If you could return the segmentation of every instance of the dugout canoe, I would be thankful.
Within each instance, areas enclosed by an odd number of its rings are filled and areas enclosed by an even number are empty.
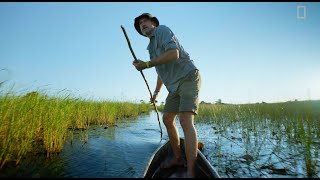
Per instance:
[[[186,166],[176,167],[166,169],[162,169],[160,168],[160,164],[164,161],[168,160],[173,157],[173,153],[169,140],[168,140],[158,148],[156,150],[152,156],[151,157],[145,169],[143,176],[145,178],[182,178],[185,173],[187,172],[187,168]],[[220,176],[200,150],[198,149],[197,151],[198,153],[195,170],[196,170],[196,178],[220,178]],[[183,157],[186,163],[186,158],[184,150],[184,139],[180,137],[180,147],[183,153]]]

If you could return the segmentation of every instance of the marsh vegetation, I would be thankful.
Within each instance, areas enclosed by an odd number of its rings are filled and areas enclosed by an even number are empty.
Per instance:
[[[218,170],[219,174],[224,177],[319,177],[320,161],[319,157],[320,115],[320,101],[291,101],[293,102],[273,103],[245,104],[236,105],[232,104],[200,104],[199,112],[195,119],[200,142],[205,144],[204,153],[213,166]],[[101,127],[106,129],[117,124],[118,120],[136,117],[143,113],[147,114],[154,108],[146,103],[119,102],[111,101],[97,101],[72,97],[71,95],[49,96],[40,92],[32,92],[20,95],[8,92],[1,92],[0,101],[0,164],[2,169],[8,163],[19,165],[24,158],[29,155],[35,156],[40,155],[50,159],[54,155],[61,153],[68,138],[71,145],[73,136],[77,133],[77,143],[80,138],[83,145],[89,141],[89,126]],[[156,117],[153,117],[154,128],[140,132],[130,131],[131,135],[143,135],[143,137],[155,138],[159,137]],[[157,109],[162,110],[163,105]],[[139,127],[145,125],[143,122]]]
[[[295,177],[305,174],[305,177],[319,177],[320,162],[319,158],[320,118],[320,101],[291,101],[293,102],[276,103],[244,104],[240,105],[224,104],[201,104],[199,110],[199,114],[196,118],[196,123],[204,123],[210,125],[212,129],[206,138],[213,138],[208,142],[211,149],[209,156],[214,165],[218,165],[218,169],[229,177],[240,177],[249,173],[248,177],[260,177],[266,174],[272,174],[287,175]]]
[[[68,134],[72,135],[74,130],[87,130],[90,125],[99,125],[107,127],[114,124],[117,119],[135,116],[145,112],[149,112],[149,105],[141,103],[101,101],[101,102],[77,98],[73,98],[67,95],[58,97],[49,97],[48,95],[37,92],[31,92],[21,96],[15,95],[10,92],[0,95],[0,169],[9,161],[18,164],[23,157],[28,153],[39,154],[45,153],[48,158],[53,154],[57,154],[61,152]],[[84,141],[89,140],[85,136]]]

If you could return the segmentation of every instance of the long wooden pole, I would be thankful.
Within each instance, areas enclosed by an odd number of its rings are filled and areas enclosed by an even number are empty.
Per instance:
[[[131,46],[131,44],[126,32],[124,27],[121,25],[122,30],[126,38],[128,45],[133,56],[135,61],[137,61],[137,59]],[[156,111],[158,121],[160,129],[161,137],[161,141],[162,139],[162,130],[160,122],[159,117],[158,111],[154,101],[150,102],[152,103]],[[141,69],[140,72],[147,86],[151,99],[152,99],[152,94],[149,87],[148,83]]]

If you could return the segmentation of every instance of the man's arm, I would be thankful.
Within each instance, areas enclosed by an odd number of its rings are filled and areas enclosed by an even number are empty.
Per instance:
[[[152,97],[150,101],[152,102],[156,102],[156,100],[157,96],[160,91],[163,84],[163,82],[159,76],[160,75],[158,75],[156,88]]]
[[[163,82],[160,78],[158,74],[156,89],[155,88],[155,92],[160,92],[161,88],[163,84]]]
[[[136,67],[136,69],[140,71],[141,70],[159,65],[168,63],[175,60],[179,59],[179,50],[177,49],[169,49],[168,51],[150,61],[145,62],[141,60],[138,59],[137,62],[135,59],[132,64]],[[149,67],[147,67],[147,63],[149,63]]]
[[[180,59],[179,58],[179,50],[177,49],[170,49],[161,55],[157,57],[150,61],[149,62],[149,66],[152,67],[163,64],[165,64],[174,60]]]

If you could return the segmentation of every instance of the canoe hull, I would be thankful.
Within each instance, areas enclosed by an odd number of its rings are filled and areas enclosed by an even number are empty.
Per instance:
[[[170,159],[173,157],[173,153],[169,140],[159,147],[151,157],[149,162],[144,172],[144,178],[182,178],[185,173],[187,172],[187,168],[186,166],[174,167],[166,169],[161,169],[160,166],[161,163]],[[197,157],[195,170],[196,172],[196,177],[203,178],[220,178],[219,174],[217,172],[206,158],[198,148],[198,155]],[[180,147],[182,151],[183,157],[186,163],[186,158],[184,148],[184,139],[180,137]]]

